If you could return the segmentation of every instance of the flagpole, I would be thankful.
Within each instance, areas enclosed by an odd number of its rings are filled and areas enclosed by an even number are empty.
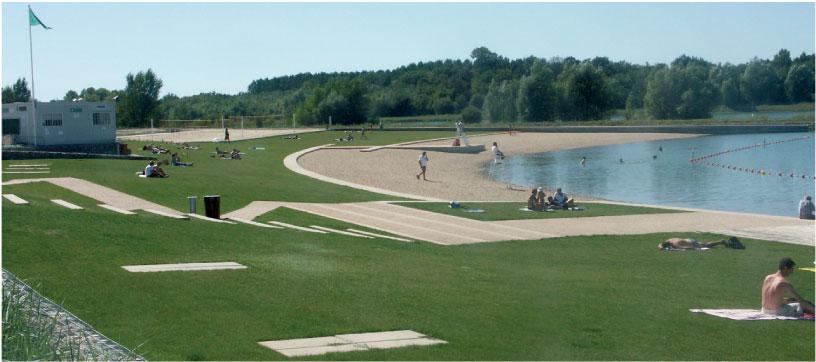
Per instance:
[[[28,9],[28,27],[29,37],[30,53],[31,75],[31,89],[32,107],[32,112],[34,132],[34,148],[37,149],[37,133],[38,123],[36,117],[36,100],[34,90],[34,77],[33,54],[32,38],[31,27],[31,22],[30,18],[31,10],[29,4]]]

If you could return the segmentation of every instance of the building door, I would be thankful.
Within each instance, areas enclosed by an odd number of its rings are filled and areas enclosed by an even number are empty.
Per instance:
[[[20,119],[2,119],[2,135],[20,135]]]

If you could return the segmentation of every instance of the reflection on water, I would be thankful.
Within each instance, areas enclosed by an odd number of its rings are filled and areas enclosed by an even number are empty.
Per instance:
[[[527,186],[542,185],[549,188],[562,187],[568,193],[619,201],[789,216],[798,216],[798,202],[805,194],[814,195],[814,141],[812,134],[804,133],[705,136],[696,138],[647,142],[511,156],[493,170],[489,177],[504,182]],[[731,153],[708,159],[712,162],[750,168],[775,171],[774,175],[763,176],[691,163],[690,158],[747,145],[790,139],[809,135],[806,139],[753,148],[745,151]],[[582,156],[588,157],[586,166],[581,166],[579,162]],[[785,173],[784,177],[777,176],[777,172]],[[796,178],[789,177],[790,172],[796,174]],[[799,178],[804,174],[806,179]]]

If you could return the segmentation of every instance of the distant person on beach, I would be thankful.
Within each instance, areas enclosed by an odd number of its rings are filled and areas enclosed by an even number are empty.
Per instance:
[[[585,156],[582,156],[581,160],[580,161],[581,166],[586,166],[586,164],[587,160]]]
[[[361,131],[360,138],[363,139],[368,139],[366,135],[366,130],[365,126],[362,126],[360,133]]]
[[[657,159],[657,155],[653,155],[653,160],[656,160]]]
[[[659,146],[659,152],[663,152],[663,150],[662,146]]]
[[[465,133],[464,123],[462,121],[458,121],[455,123],[456,129],[456,135],[457,139],[460,139],[460,143],[466,145],[464,146],[469,146],[469,142]]]
[[[814,304],[807,300],[797,293],[793,286],[786,278],[793,273],[795,262],[791,259],[786,257],[781,259],[778,265],[778,270],[776,273],[766,276],[762,286],[762,312],[769,314],[793,317],[798,317],[805,313],[814,314]],[[792,298],[785,299],[785,295],[791,295]]]
[[[554,206],[565,208],[572,207],[574,204],[574,200],[571,198],[569,198],[563,193],[561,188],[557,188],[556,192],[553,196],[548,198],[549,203]]]
[[[493,142],[491,149],[492,152],[494,156],[494,163],[501,163],[501,162],[505,157],[505,156],[502,151],[500,151],[497,145],[497,142]]]
[[[228,128],[225,127],[225,132],[224,139],[226,142],[231,143]]]
[[[415,176],[418,180],[419,179],[421,175],[423,180],[427,181],[426,176],[426,172],[429,161],[429,159],[426,151],[423,151],[418,160],[421,172]]]
[[[816,218],[814,214],[815,209],[812,200],[810,196],[806,196],[805,199],[800,201],[799,206],[799,219],[808,219],[812,220]]]
[[[620,158],[619,161],[620,164],[623,164],[624,163],[624,159],[622,158]]]
[[[707,243],[702,243],[694,239],[686,238],[671,238],[659,243],[658,248],[661,250],[697,250],[703,248],[711,248],[722,245],[728,248],[739,249],[744,249],[744,247],[738,239],[734,237],[729,238]]]

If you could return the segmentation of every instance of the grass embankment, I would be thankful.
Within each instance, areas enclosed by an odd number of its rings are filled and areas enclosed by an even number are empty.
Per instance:
[[[575,205],[584,209],[575,211],[567,210],[559,210],[540,212],[521,211],[520,209],[526,207],[526,203],[512,202],[474,202],[462,203],[462,208],[451,208],[448,203],[440,202],[399,202],[398,205],[439,213],[468,218],[483,221],[515,220],[526,219],[572,218],[581,217],[612,216],[644,214],[669,213],[676,213],[685,211],[666,209],[600,203],[582,202]],[[484,212],[473,212],[473,210],[484,210]]]
[[[238,209],[255,200],[317,202],[342,202],[383,200],[396,198],[328,183],[297,174],[285,168],[282,161],[285,156],[302,149],[334,142],[335,138],[343,137],[345,132],[320,132],[303,135],[300,140],[286,140],[282,136],[255,140],[237,141],[230,144],[200,143],[200,150],[183,150],[172,144],[155,142],[146,142],[178,151],[184,162],[195,162],[193,167],[162,166],[171,177],[166,179],[148,179],[135,177],[135,172],[144,169],[146,162],[137,160],[65,159],[36,160],[38,164],[50,164],[50,174],[13,174],[3,173],[3,181],[19,178],[57,177],[68,176],[79,177],[151,201],[182,211],[187,211],[186,196],[221,195],[222,213]],[[379,132],[368,132],[368,139],[336,143],[344,146],[367,145],[383,145],[421,139],[452,136],[452,132]],[[223,149],[237,148],[246,153],[243,160],[225,160],[211,157],[216,147]],[[128,142],[129,148],[138,154],[151,155],[149,151],[140,151],[145,142]],[[3,168],[7,170],[9,164],[32,164],[31,160],[3,161]],[[169,160],[170,154],[155,155],[160,160]],[[266,150],[252,150],[255,146]]]
[[[760,301],[759,286],[763,277],[773,271],[777,260],[786,255],[806,266],[814,252],[808,247],[744,239],[747,250],[717,249],[705,252],[659,252],[655,244],[670,236],[691,236],[702,240],[719,239],[719,235],[679,234],[583,237],[478,244],[454,247],[260,228],[246,225],[226,225],[197,220],[176,220],[143,213],[127,217],[93,206],[95,202],[49,184],[14,185],[6,189],[32,202],[24,207],[3,200],[4,267],[37,285],[49,299],[64,301],[65,307],[110,337],[150,359],[272,360],[285,358],[258,345],[258,341],[389,330],[412,329],[450,342],[444,345],[315,356],[306,359],[399,360],[711,360],[809,360],[815,354],[812,322],[735,322],[687,312],[689,308],[758,308]],[[121,265],[236,260],[249,270],[198,272],[126,273]],[[341,223],[282,209],[257,218],[344,227]],[[814,273],[796,272],[791,279],[803,295],[813,297]],[[49,202],[50,198],[61,198],[90,208],[75,212]]]

